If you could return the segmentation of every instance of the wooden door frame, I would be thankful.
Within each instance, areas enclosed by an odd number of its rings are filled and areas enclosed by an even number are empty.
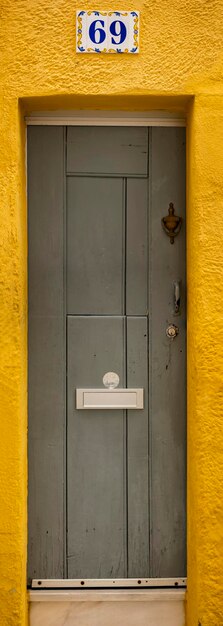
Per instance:
[[[26,125],[63,126],[125,126],[162,127],[186,127],[186,118],[184,114],[178,113],[172,113],[169,111],[141,111],[137,112],[113,111],[87,111],[83,111],[75,110],[73,111],[63,111],[35,112],[31,113],[25,117]]]

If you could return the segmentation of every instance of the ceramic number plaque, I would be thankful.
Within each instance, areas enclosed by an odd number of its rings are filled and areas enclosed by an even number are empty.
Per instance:
[[[139,53],[139,12],[135,11],[126,12],[126,11],[105,12],[93,11],[87,11],[77,10],[76,41],[77,41],[76,48],[77,52],[82,53]]]

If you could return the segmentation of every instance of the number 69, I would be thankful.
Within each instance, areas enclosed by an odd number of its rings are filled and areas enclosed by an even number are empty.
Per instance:
[[[111,35],[111,43],[114,45],[118,45],[122,44],[125,40],[127,35],[127,30],[125,24],[120,20],[114,20],[110,25],[109,31]],[[89,36],[92,42],[97,45],[103,43],[106,37],[106,32],[104,28],[105,26],[104,20],[96,20],[91,23],[89,30]]]

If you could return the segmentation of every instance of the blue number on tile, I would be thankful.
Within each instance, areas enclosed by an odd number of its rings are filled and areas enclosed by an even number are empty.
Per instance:
[[[114,44],[119,45],[123,43],[126,38],[127,32],[125,24],[121,21],[120,20],[116,20],[111,23],[110,28],[110,32],[113,36],[111,39],[112,44]]]
[[[104,30],[103,31],[104,25],[104,21],[102,20],[97,20],[93,21],[89,29],[89,36],[92,42],[97,45],[103,43],[106,37],[106,34]],[[103,28],[97,27],[97,23],[98,24]]]

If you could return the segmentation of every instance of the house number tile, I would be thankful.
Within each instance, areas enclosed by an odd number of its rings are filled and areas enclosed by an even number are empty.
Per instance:
[[[130,53],[134,54],[139,52],[139,11],[134,11],[127,12],[125,11],[106,12],[92,11],[86,11],[80,10],[76,12],[76,51],[79,53]]]

